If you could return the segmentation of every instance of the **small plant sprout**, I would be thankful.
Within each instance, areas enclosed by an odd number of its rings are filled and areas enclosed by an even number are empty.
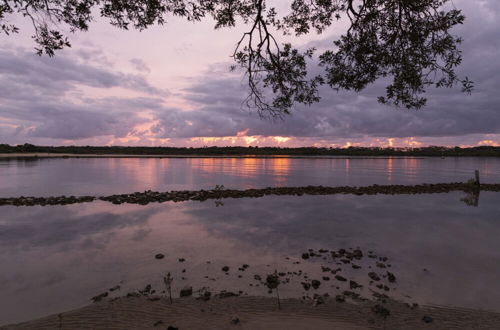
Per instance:
[[[267,275],[266,282],[266,286],[271,290],[275,289],[276,291],[277,298],[278,304],[278,308],[281,309],[280,302],[279,294],[278,289],[280,282],[279,276],[276,270],[275,270],[273,274],[271,274]]]
[[[173,303],[172,298],[171,290],[171,286],[173,279],[169,271],[167,275],[167,276],[163,278],[166,288],[167,291],[169,295],[169,299],[171,304]]]

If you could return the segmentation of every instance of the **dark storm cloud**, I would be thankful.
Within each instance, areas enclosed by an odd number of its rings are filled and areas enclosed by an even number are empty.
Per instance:
[[[143,76],[111,71],[109,64],[98,52],[93,59],[90,54],[80,52],[64,54],[54,57],[38,56],[31,50],[21,49],[11,50],[0,50],[0,74],[2,85],[7,86],[14,83],[10,90],[14,87],[20,91],[22,85],[35,87],[41,93],[61,93],[74,88],[75,83],[86,86],[97,88],[106,88],[119,87],[137,90],[153,95],[164,95],[165,92],[149,84]],[[8,98],[9,94],[4,91],[0,96]],[[89,62],[96,63],[96,65],[88,65]]]
[[[149,84],[143,76],[123,73],[110,69],[111,65],[102,53],[80,51],[53,58],[35,56],[31,50],[15,49],[17,50],[0,50],[0,117],[8,120],[8,126],[0,126],[0,136],[3,140],[16,135],[38,138],[69,139],[80,139],[108,135],[124,137],[135,125],[146,121],[139,116],[141,110],[160,108],[162,102],[161,97],[168,93]],[[87,97],[78,90],[81,86],[102,89],[117,87],[145,93],[151,95],[146,97]]]

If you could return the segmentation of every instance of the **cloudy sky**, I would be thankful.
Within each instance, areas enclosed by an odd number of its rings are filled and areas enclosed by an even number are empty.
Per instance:
[[[476,90],[469,96],[460,92],[460,88],[428,91],[428,106],[418,111],[400,109],[379,105],[375,98],[383,93],[384,84],[378,83],[359,93],[338,92],[325,88],[321,93],[322,101],[309,107],[296,107],[291,115],[280,121],[265,120],[241,106],[246,90],[241,74],[229,72],[231,54],[245,27],[214,31],[212,22],[189,23],[173,17],[164,27],[154,27],[144,32],[119,30],[98,19],[88,32],[71,35],[73,48],[58,52],[54,58],[36,56],[29,26],[21,20],[16,22],[21,28],[21,34],[8,37],[0,34],[0,143],[16,144],[29,143],[43,145],[144,145],[193,146],[216,145],[344,146],[355,145],[375,146],[478,145],[500,145],[500,8],[500,0],[454,0],[455,6],[463,10],[467,18],[465,25],[456,29],[456,33],[463,36],[463,63],[458,72],[474,81]],[[321,48],[335,40],[342,27],[319,36],[310,36],[296,41],[297,45],[316,45]]]

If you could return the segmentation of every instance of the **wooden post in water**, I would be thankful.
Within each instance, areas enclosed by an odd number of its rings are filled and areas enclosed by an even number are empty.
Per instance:
[[[480,185],[480,181],[479,170],[475,170],[475,184],[479,186]]]

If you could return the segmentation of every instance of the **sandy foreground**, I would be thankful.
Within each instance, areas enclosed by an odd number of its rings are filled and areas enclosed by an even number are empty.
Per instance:
[[[355,303],[339,302],[329,298],[324,304],[316,305],[296,299],[282,300],[282,309],[277,308],[276,300],[272,298],[248,297],[213,298],[206,302],[189,298],[176,299],[172,305],[165,297],[154,301],[149,297],[122,297],[96,303],[76,310],[50,316],[28,322],[0,327],[0,329],[113,329],[177,329],[181,330],[194,329],[283,329],[289,330],[298,329],[338,329],[353,330],[376,329],[466,329],[470,330],[475,329],[489,330],[500,329],[500,313],[422,306],[411,308],[407,304],[391,301],[382,305],[390,311],[390,315],[385,317],[379,313],[375,313],[373,307],[378,304],[374,302]],[[431,317],[432,321],[427,323],[422,320],[424,316]]]

